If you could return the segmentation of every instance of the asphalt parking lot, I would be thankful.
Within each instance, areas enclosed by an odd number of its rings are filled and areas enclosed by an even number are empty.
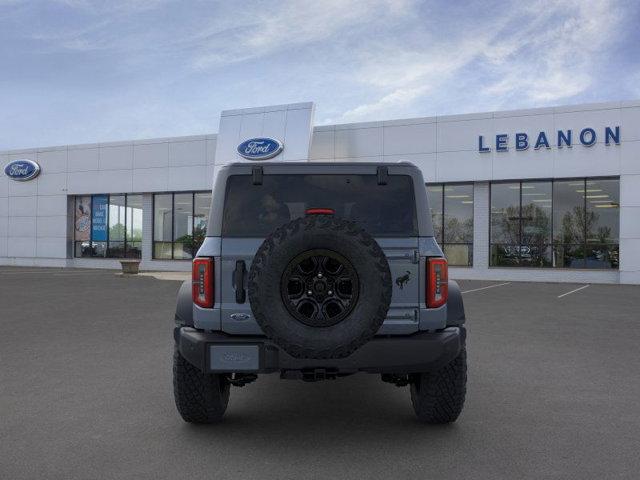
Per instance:
[[[442,427],[425,426],[415,421],[407,390],[380,382],[377,376],[363,374],[331,381],[310,384],[264,376],[249,386],[233,389],[225,422],[214,426],[194,426],[183,423],[174,408],[171,385],[172,317],[179,282],[145,277],[121,277],[110,271],[68,270],[0,267],[0,479],[95,479],[128,478],[145,479],[248,478],[265,479],[346,478],[619,479],[640,477],[640,286],[517,283],[461,281],[468,318],[469,381],[466,408],[456,424]]]

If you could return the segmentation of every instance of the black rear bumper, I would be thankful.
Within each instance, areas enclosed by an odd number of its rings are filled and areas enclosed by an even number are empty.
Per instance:
[[[337,359],[302,359],[293,357],[265,337],[228,335],[220,332],[207,333],[190,327],[176,327],[174,335],[179,351],[184,358],[203,372],[212,373],[232,372],[239,373],[267,373],[289,371],[307,371],[322,370],[338,374],[345,374],[358,372],[401,374],[431,371],[436,370],[452,361],[458,354],[465,340],[466,332],[464,327],[450,327],[437,332],[421,332],[405,336],[376,337],[358,349],[348,357]],[[221,351],[224,356],[220,359]]]

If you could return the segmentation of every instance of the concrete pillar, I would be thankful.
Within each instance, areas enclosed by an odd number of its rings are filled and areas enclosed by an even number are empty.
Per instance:
[[[636,284],[640,283],[640,190],[637,185],[640,185],[640,174],[621,175],[620,180],[620,263],[619,267],[620,279],[620,283]]]
[[[473,270],[486,270],[489,266],[489,231],[490,209],[489,186],[489,182],[476,182],[474,185],[474,215],[473,260]]]
[[[153,194],[147,193],[143,195],[143,226],[142,249],[142,261],[147,262],[152,259],[153,251]]]

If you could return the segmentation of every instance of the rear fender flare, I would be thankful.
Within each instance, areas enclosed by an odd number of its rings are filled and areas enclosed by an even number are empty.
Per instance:
[[[465,321],[465,314],[461,291],[459,286],[456,281],[450,280],[448,282],[447,316],[447,326],[457,326],[464,325]]]
[[[188,280],[183,282],[178,292],[175,316],[175,322],[177,326],[188,326],[193,327],[193,311],[192,288],[191,280]]]

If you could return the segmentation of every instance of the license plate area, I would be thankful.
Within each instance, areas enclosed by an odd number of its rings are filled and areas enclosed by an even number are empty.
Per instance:
[[[260,349],[259,345],[241,345],[215,344],[209,346],[209,369],[213,372],[250,372],[259,370],[260,366]]]

